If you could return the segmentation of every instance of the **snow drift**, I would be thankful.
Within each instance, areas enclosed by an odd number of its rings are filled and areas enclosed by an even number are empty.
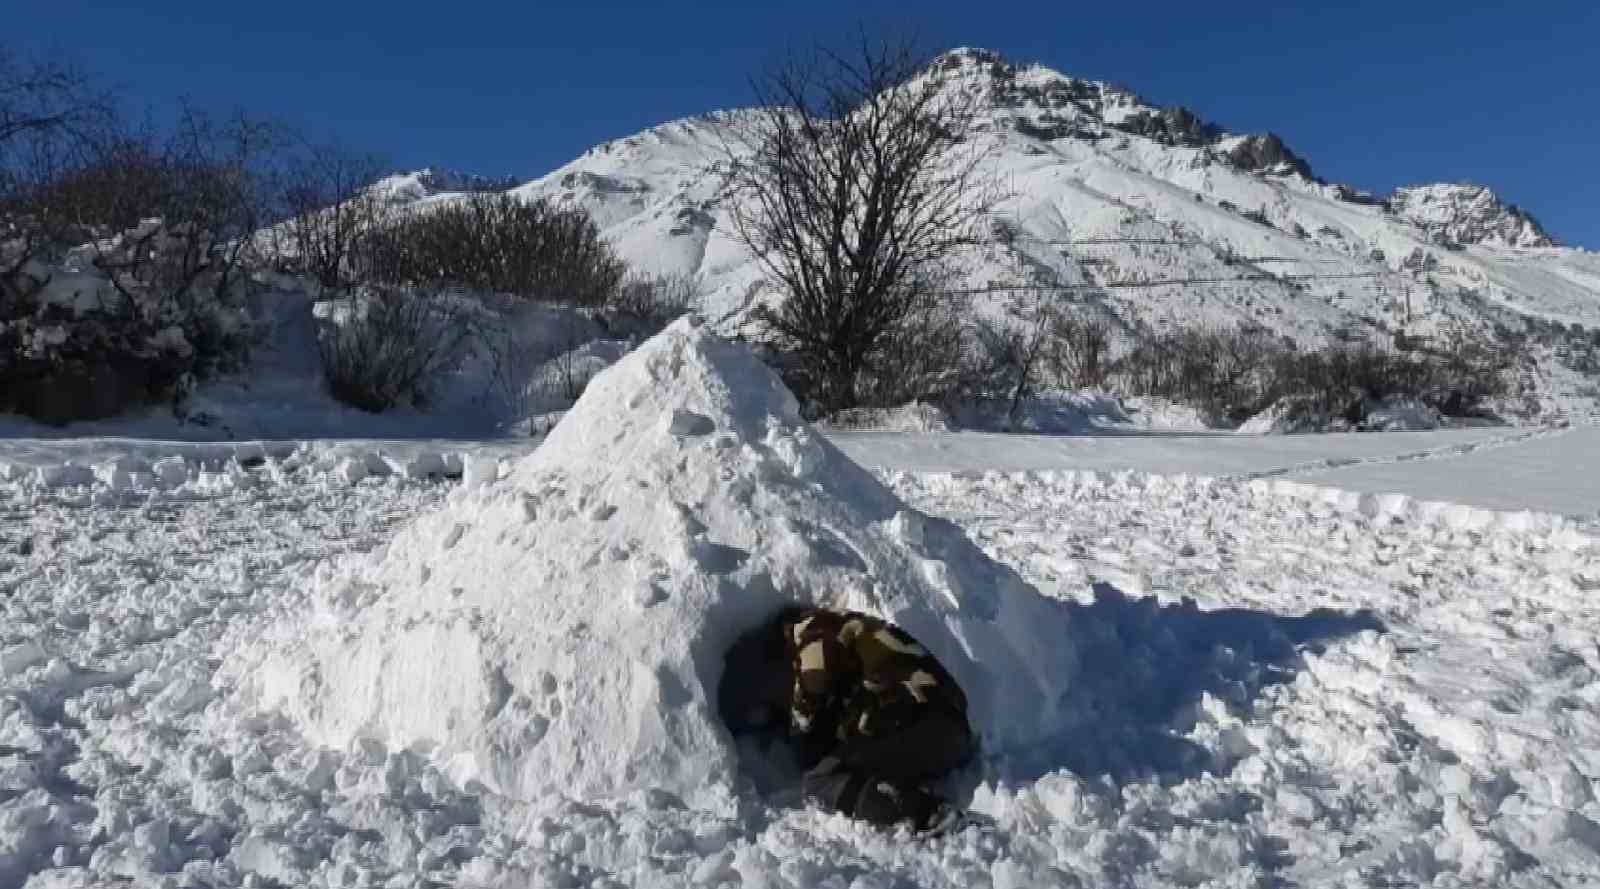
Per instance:
[[[974,723],[991,758],[1023,750],[1068,725],[1064,696],[1078,668],[1056,604],[978,551],[956,526],[911,509],[802,422],[794,398],[752,353],[717,338],[696,320],[685,318],[600,375],[547,442],[504,474],[475,472],[445,508],[404,529],[383,552],[320,575],[310,612],[291,618],[231,664],[247,704],[282,708],[314,741],[340,747],[371,740],[429,753],[454,779],[525,800],[556,793],[590,799],[646,789],[666,790],[700,807],[720,807],[734,787],[735,753],[713,707],[724,651],[736,635],[790,600],[872,612],[907,629],[934,652],[969,693]]]

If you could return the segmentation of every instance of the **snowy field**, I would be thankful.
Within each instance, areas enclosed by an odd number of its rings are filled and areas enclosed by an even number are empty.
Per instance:
[[[1419,500],[1462,504],[1499,511],[1528,510],[1575,516],[1600,516],[1600,426],[1583,426],[1563,429],[1487,428],[1409,432],[1276,436],[1213,435],[1039,436],[968,433],[896,434],[857,432],[831,434],[832,440],[855,461],[880,471],[936,472],[1086,470],[1210,476],[1239,480],[1282,479],[1364,493],[1404,495]]]
[[[1600,879],[1600,526],[1591,520],[1445,506],[1436,499],[1592,516],[1596,431],[1487,430],[1354,436],[1045,438],[836,434],[832,439],[888,487],[792,420],[792,406],[742,358],[680,329],[604,374],[547,443],[527,459],[516,444],[353,442],[245,447],[124,441],[3,442],[0,493],[0,886],[618,886],[871,887],[1584,885]],[[972,691],[989,755],[958,786],[985,824],[936,840],[882,834],[833,815],[766,805],[728,772],[734,755],[708,725],[705,688],[718,668],[703,655],[742,618],[740,602],[829,595],[827,584],[849,591],[844,601],[912,625]]]

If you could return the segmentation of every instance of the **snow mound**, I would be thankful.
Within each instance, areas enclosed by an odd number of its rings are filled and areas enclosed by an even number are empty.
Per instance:
[[[1330,417],[1321,407],[1306,399],[1287,397],[1278,400],[1240,425],[1235,432],[1247,435],[1306,433],[1328,431],[1345,431],[1349,424],[1341,418]]]
[[[939,656],[970,695],[973,721],[991,757],[1021,756],[1071,724],[1063,700],[1078,671],[1058,602],[1049,600],[983,554],[956,526],[913,510],[801,421],[795,399],[752,353],[715,337],[696,320],[685,318],[600,375],[543,445],[512,467],[457,490],[441,511],[417,519],[380,552],[318,574],[309,601],[228,664],[245,706],[282,709],[314,741],[347,749],[366,741],[428,753],[454,780],[528,801],[554,794],[591,799],[648,790],[669,792],[700,808],[723,809],[735,785],[735,753],[713,707],[724,651],[738,634],[791,600],[875,613],[907,629]]]
[[[1129,431],[1138,425],[1115,394],[1096,390],[1046,392],[1023,400],[1015,411],[1009,399],[975,399],[962,404],[956,415],[961,427],[974,430],[1050,434],[1080,435],[1108,431]]]
[[[1157,396],[1134,396],[1121,398],[1121,405],[1134,426],[1143,430],[1173,432],[1210,432],[1214,428],[1199,408]]]
[[[948,414],[939,406],[922,402],[914,402],[894,408],[851,408],[839,412],[829,419],[828,426],[843,430],[864,430],[920,433],[953,431],[955,426]]]
[[[1437,410],[1415,399],[1402,396],[1389,396],[1379,401],[1369,403],[1362,424],[1363,429],[1383,431],[1428,430],[1439,428],[1441,424],[1441,415]]]

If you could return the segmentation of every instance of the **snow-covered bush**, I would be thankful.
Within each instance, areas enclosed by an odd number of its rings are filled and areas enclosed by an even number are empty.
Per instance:
[[[245,119],[222,122],[189,112],[166,142],[126,135],[113,128],[64,143],[35,145],[32,167],[7,166],[5,199],[0,202],[0,408],[54,423],[102,417],[157,400],[181,400],[195,381],[243,363],[250,337],[245,308],[257,259],[252,236],[263,220],[265,169],[274,136],[272,129]]]
[[[162,401],[183,394],[201,355],[181,327],[131,323],[124,317],[99,312],[83,315],[56,305],[44,305],[32,314],[0,321],[0,412],[17,413],[51,424],[112,416],[136,405]]]
[[[1478,413],[1486,400],[1508,393],[1514,356],[1496,343],[1456,331],[1436,345],[1405,350],[1392,349],[1373,343],[1346,344],[1314,351],[1283,353],[1275,364],[1275,388],[1279,394],[1295,394],[1315,400],[1327,414],[1349,414],[1355,423],[1363,419],[1367,401],[1381,401],[1392,396],[1406,396],[1446,416],[1469,416]]]

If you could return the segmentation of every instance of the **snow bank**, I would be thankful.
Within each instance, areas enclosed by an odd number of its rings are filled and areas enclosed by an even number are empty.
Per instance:
[[[1438,428],[1441,424],[1441,415],[1437,410],[1413,398],[1402,396],[1391,396],[1376,402],[1369,402],[1361,428],[1380,431],[1429,430]]]
[[[1236,431],[1242,434],[1286,434],[1359,430],[1366,431],[1426,431],[1440,428],[1444,423],[1439,412],[1414,398],[1403,396],[1389,396],[1380,400],[1366,400],[1361,406],[1361,418],[1353,427],[1349,419],[1328,415],[1308,400],[1296,398],[1279,399],[1266,409],[1246,420]]]
[[[936,405],[918,402],[891,408],[855,408],[842,411],[830,418],[827,425],[832,428],[848,430],[866,430],[923,433],[952,431],[955,425],[945,411]]]
[[[956,405],[954,415],[935,405],[915,403],[893,408],[857,408],[840,412],[827,422],[827,431],[928,433],[967,430],[1069,435],[1154,431],[1210,431],[1197,409],[1161,398],[1125,398],[1101,390],[1053,391],[1024,399],[1019,410],[1013,415],[1009,399],[974,399]]]
[[[1121,399],[1122,406],[1135,425],[1147,430],[1174,432],[1209,432],[1213,428],[1198,408],[1156,396],[1136,396]]]
[[[526,800],[556,793],[589,799],[655,788],[704,808],[719,808],[734,784],[734,752],[712,706],[724,650],[735,636],[789,600],[872,612],[907,628],[945,663],[970,695],[973,720],[992,756],[1025,749],[1068,724],[1063,699],[1077,672],[1075,653],[1063,641],[1061,609],[982,554],[955,526],[912,510],[802,422],[794,398],[755,356],[686,318],[601,375],[543,445],[497,480],[460,489],[445,508],[401,531],[383,553],[320,575],[311,608],[290,618],[230,663],[246,705],[283,709],[316,741],[341,748],[366,739],[431,753],[454,779]]]
[[[1348,425],[1343,421],[1330,417],[1306,401],[1294,398],[1282,398],[1248,419],[1237,428],[1237,433],[1248,435],[1305,433],[1331,431],[1346,431]]]

